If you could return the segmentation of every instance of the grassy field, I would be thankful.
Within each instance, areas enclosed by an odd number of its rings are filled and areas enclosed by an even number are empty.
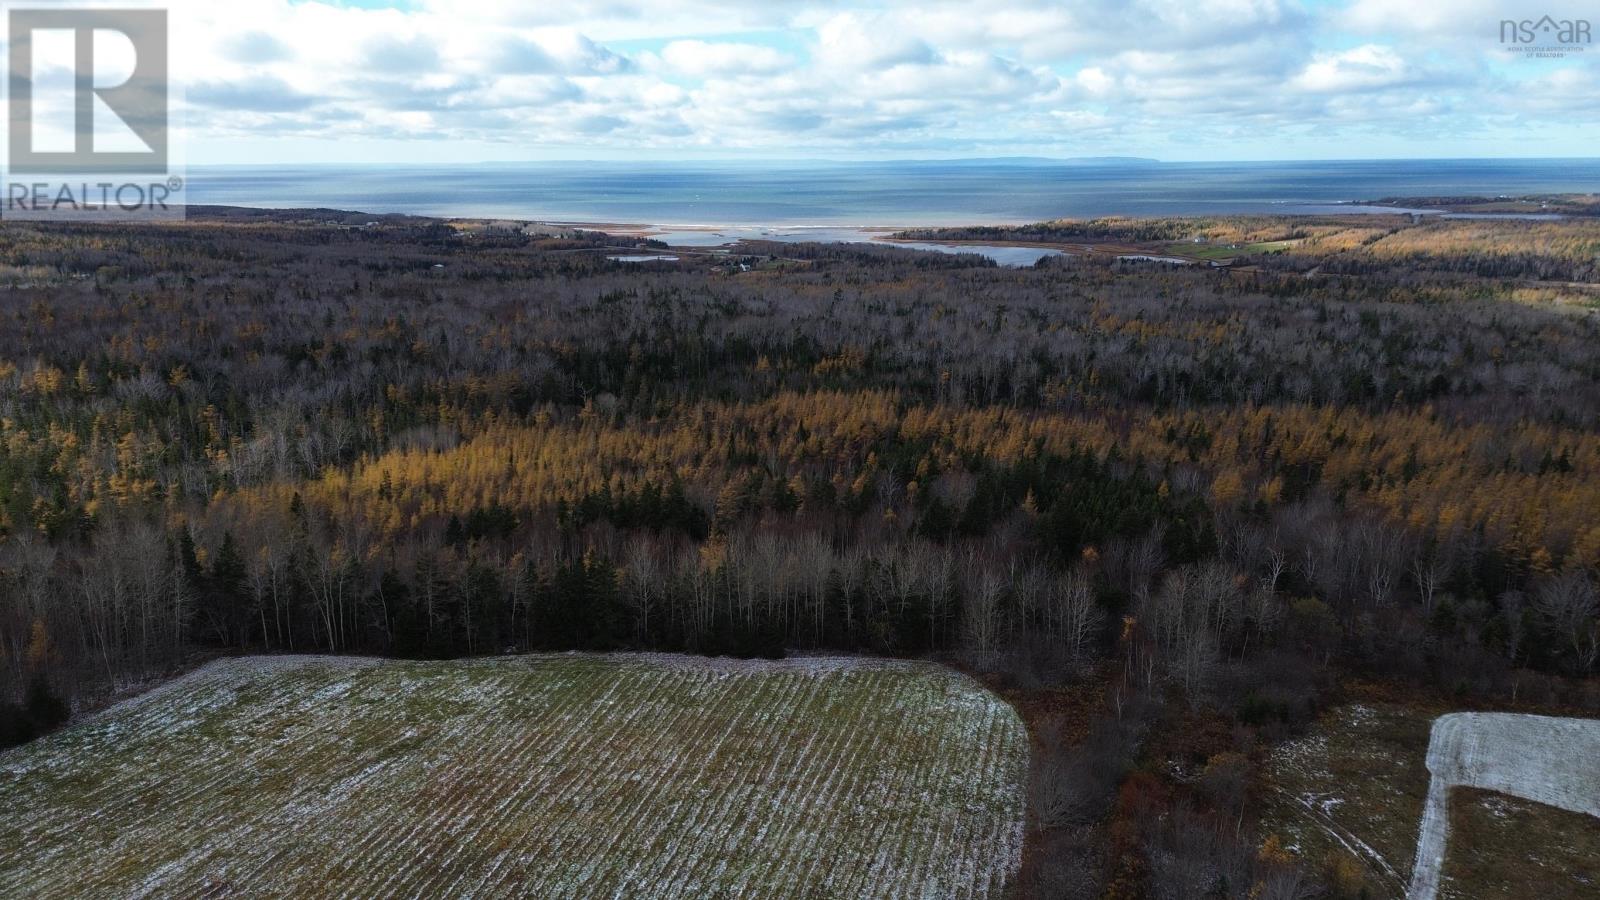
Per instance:
[[[1005,895],[1020,861],[1027,737],[1015,711],[966,678],[931,665],[825,660],[755,663],[652,657],[555,656],[447,663],[378,663],[368,660],[263,658],[223,661],[0,759],[0,896],[591,897],[988,897]]]
[[[1451,793],[1451,844],[1442,873],[1441,897],[1517,900],[1532,896],[1548,900],[1578,900],[1600,896],[1600,819],[1490,792],[1463,787]]]
[[[1170,250],[1205,260],[1234,258],[1258,254],[1279,253],[1298,245],[1301,241],[1295,240],[1255,242],[1235,245],[1217,244],[1197,245],[1190,243],[1181,243],[1172,245]]]
[[[1266,766],[1271,792],[1267,799],[1266,830],[1278,833],[1284,844],[1315,864],[1332,855],[1354,858],[1371,897],[1403,899],[1415,857],[1419,824],[1430,781],[1425,762],[1433,718],[1449,710],[1366,702],[1331,710],[1306,737],[1280,747]],[[1449,900],[1536,897],[1558,899],[1600,896],[1600,820],[1486,791],[1458,788],[1450,793],[1451,834],[1441,880],[1440,897]]]

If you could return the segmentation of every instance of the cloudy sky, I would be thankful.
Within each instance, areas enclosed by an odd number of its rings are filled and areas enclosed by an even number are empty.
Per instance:
[[[1593,156],[1600,143],[1600,46],[1559,59],[1527,59],[1500,42],[1502,18],[1600,18],[1600,6],[1563,0],[1123,0],[322,0],[179,0],[173,4],[174,66],[186,90],[189,164],[306,161],[450,161],[696,157],[770,159],[1125,155],[1197,160],[1507,156]]]

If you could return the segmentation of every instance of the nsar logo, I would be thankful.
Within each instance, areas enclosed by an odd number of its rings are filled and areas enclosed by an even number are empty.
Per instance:
[[[1563,58],[1570,54],[1583,52],[1592,42],[1592,26],[1588,19],[1556,19],[1548,14],[1538,19],[1504,20],[1500,21],[1500,42],[1511,52],[1521,54],[1529,58]]]

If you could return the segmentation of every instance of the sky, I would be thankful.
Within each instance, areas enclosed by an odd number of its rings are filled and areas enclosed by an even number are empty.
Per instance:
[[[781,160],[1050,156],[1133,156],[1177,160],[1327,159],[1594,156],[1600,144],[1600,48],[1588,46],[1561,59],[1527,58],[1500,41],[1503,18],[1600,19],[1600,6],[1563,0],[1132,0],[411,0],[177,0],[171,4],[174,74],[182,90],[188,164],[728,159]]]

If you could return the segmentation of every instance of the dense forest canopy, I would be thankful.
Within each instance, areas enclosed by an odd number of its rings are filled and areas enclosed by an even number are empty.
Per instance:
[[[1124,886],[1165,878],[1156,862],[1198,855],[1279,897],[1302,896],[1303,870],[1240,832],[1252,748],[1303,727],[1340,677],[1365,677],[1449,694],[1600,711],[1600,519],[1600,301],[1591,221],[1414,221],[1403,217],[1102,221],[920,237],[1107,242],[1149,251],[1198,238],[1243,258],[1225,269],[1131,261],[1085,250],[1025,269],[895,247],[753,243],[636,266],[609,256],[660,249],[639,238],[312,211],[284,215],[216,210],[177,226],[0,227],[0,745],[25,740],[84,704],[208,652],[327,652],[443,658],[535,649],[657,649],[758,657],[805,650],[942,657],[1012,685],[1109,684],[1111,710],[1071,753],[1040,724],[1030,819],[1047,837],[1028,868],[1037,883]],[[1156,708],[1227,723],[1241,752],[1202,753],[1198,812],[1171,800],[1172,787],[1129,772],[1136,756],[1193,723],[1151,730]],[[1113,809],[1112,841],[1083,837]]]
[[[1592,571],[1600,562],[1597,319],[1592,304],[1527,302],[1525,278],[1470,278],[1416,264],[1494,243],[1563,261],[1594,240],[1588,223],[1461,222],[1406,238],[1338,244],[1332,237],[1373,221],[1306,223],[1360,278],[1309,277],[1289,264],[1222,272],[1064,257],[1024,270],[890,248],[755,245],[643,268],[609,260],[605,251],[635,241],[580,232],[556,237],[403,218],[366,225],[237,216],[152,228],[7,226],[0,239],[9,297],[0,344],[0,668],[18,688],[39,668],[65,686],[135,676],[198,645],[439,655],[568,646],[759,650],[810,647],[895,653],[961,650],[989,658],[1075,623],[1070,657],[1096,654],[1125,614],[1173,646],[1204,643],[1208,657],[1184,678],[1203,686],[1241,646],[1284,640],[1285,621],[1315,603],[1339,628],[1315,639],[1382,665],[1426,671],[1467,652],[1485,659],[1435,676],[1482,681],[1519,666],[1581,676],[1596,665]],[[1137,226],[1166,236],[1219,225],[1171,219]],[[1184,586],[1208,571],[1226,588],[1201,601]],[[1220,220],[1225,227],[1264,233],[1285,223]]]

